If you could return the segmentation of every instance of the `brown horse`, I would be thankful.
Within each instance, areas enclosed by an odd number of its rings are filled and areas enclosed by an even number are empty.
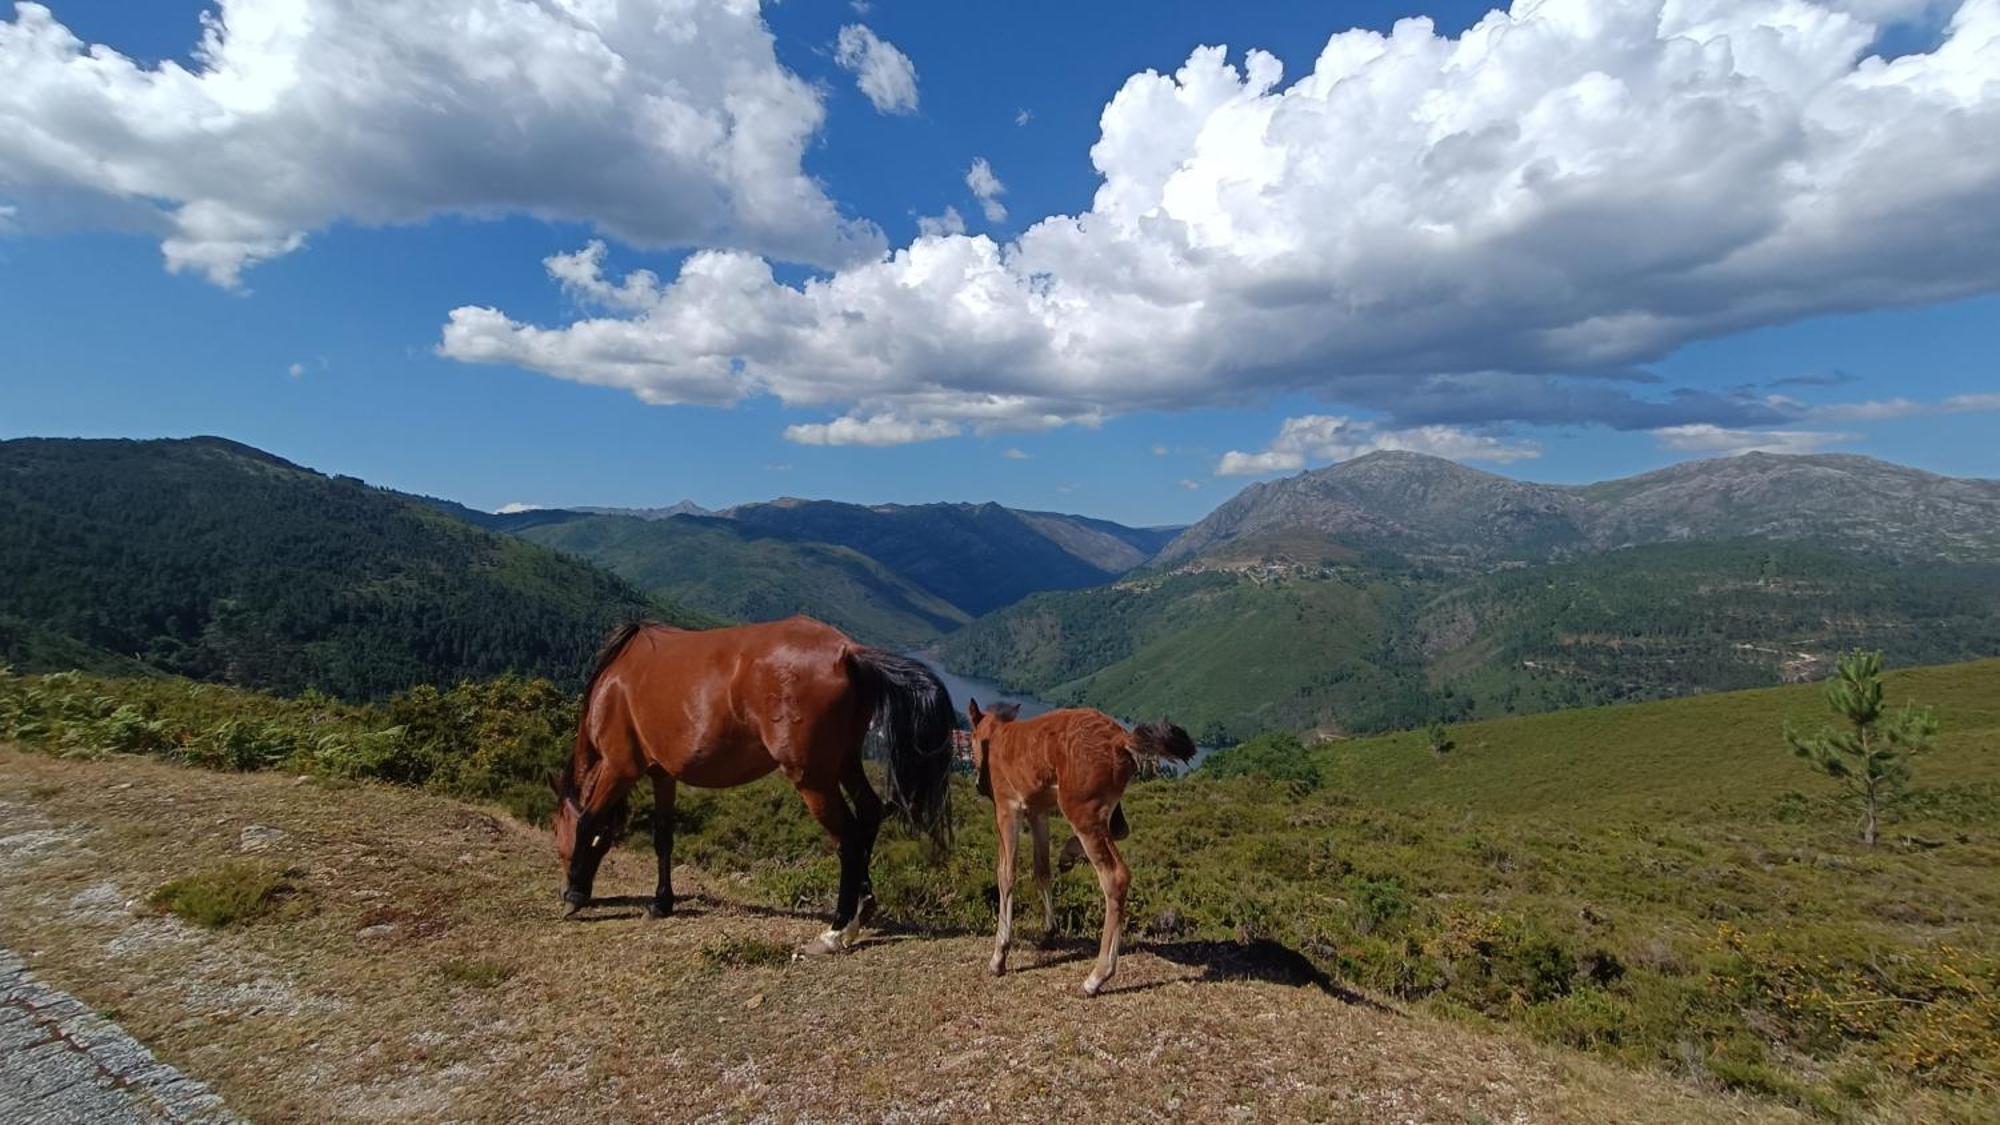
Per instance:
[[[783,621],[704,631],[685,631],[655,624],[624,626],[607,639],[587,687],[571,760],[553,783],[559,803],[554,820],[557,849],[568,878],[562,897],[574,911],[590,903],[596,870],[629,816],[628,792],[643,777],[651,779],[655,797],[654,838],[659,867],[657,890],[647,912],[656,918],[672,913],[672,824],[677,782],[708,788],[736,787],[781,770],[838,848],[842,868],[833,926],[807,946],[807,952],[832,953],[849,947],[872,900],[869,865],[883,807],[863,770],[863,744],[872,722],[882,723],[891,809],[941,847],[949,842],[950,734],[955,718],[946,688],[928,668],[912,659],[859,645],[834,628],[805,617]]]
[[[1106,904],[1098,961],[1081,988],[1085,996],[1095,996],[1115,972],[1130,870],[1113,842],[1127,835],[1120,800],[1141,759],[1188,761],[1197,749],[1185,730],[1164,722],[1142,725],[1129,732],[1103,712],[1084,709],[1059,710],[1016,722],[1017,706],[1003,704],[983,713],[976,701],[968,701],[978,791],[993,799],[998,833],[998,927],[990,969],[996,976],[1004,973],[1011,940],[1015,851],[1021,818],[1026,817],[1032,825],[1035,875],[1042,895],[1046,928],[1053,930],[1054,920],[1048,813],[1059,807],[1096,872]]]

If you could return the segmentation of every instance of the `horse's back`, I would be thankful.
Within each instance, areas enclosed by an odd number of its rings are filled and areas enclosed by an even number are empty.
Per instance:
[[[701,631],[647,630],[637,635],[607,670],[603,689],[593,697],[592,707],[620,710],[649,758],[676,776],[698,785],[732,785],[775,768],[797,769],[798,744],[823,726],[853,726],[854,703],[844,657],[855,645],[842,631],[809,618],[797,618]]]

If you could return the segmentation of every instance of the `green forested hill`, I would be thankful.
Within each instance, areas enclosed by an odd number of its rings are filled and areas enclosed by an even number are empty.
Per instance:
[[[516,533],[524,538],[591,560],[650,592],[681,604],[740,620],[771,620],[802,612],[820,618],[867,642],[904,647],[925,643],[967,622],[967,615],[855,550],[830,544],[794,541],[758,533],[730,519],[681,515],[656,520],[633,516],[529,513],[541,519],[522,519]]]
[[[785,500],[735,507],[727,514],[749,532],[804,542],[829,543],[858,551],[937,597],[973,615],[989,612],[1038,591],[1089,587],[1108,581],[1150,553],[1112,539],[1075,518],[1042,513],[1019,513],[996,504],[861,505],[829,501]],[[1112,567],[1104,566],[1107,540],[1132,551]],[[1080,546],[1085,539],[1095,540],[1096,550]],[[1065,546],[1046,529],[1057,527]],[[1154,534],[1121,529],[1141,537]]]
[[[1305,566],[1273,563],[1138,577],[1105,588],[1041,595],[982,619],[942,642],[941,653],[948,666],[1059,702],[1086,703],[1132,718],[1168,715],[1212,744],[1275,728],[1363,732],[1415,726],[1433,717],[1464,719],[1758,686],[1823,674],[1824,661],[1844,646],[1880,647],[1897,663],[1940,662],[2000,653],[2000,564],[1905,562],[1805,545],[1750,541],[1658,545],[1474,576],[1393,564]]]
[[[602,634],[623,616],[649,615],[692,625],[710,620],[649,597],[607,572],[538,546],[472,526],[428,504],[343,477],[327,477],[232,441],[199,438],[164,441],[15,440],[0,443],[0,657],[24,671],[82,666],[103,670],[148,669],[287,692],[313,687],[347,698],[377,696],[411,686],[514,671],[577,682]]]

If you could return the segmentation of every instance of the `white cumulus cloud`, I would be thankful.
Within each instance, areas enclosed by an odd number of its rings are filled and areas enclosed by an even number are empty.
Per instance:
[[[1455,460],[1506,463],[1540,456],[1541,446],[1531,441],[1508,440],[1447,425],[1429,425],[1400,429],[1384,428],[1371,421],[1332,415],[1306,415],[1285,419],[1268,449],[1258,452],[1227,451],[1216,468],[1217,475],[1252,475],[1299,471],[1309,464],[1341,461],[1372,452],[1396,450],[1424,453]]]
[[[203,16],[193,64],[144,64],[76,37],[42,4],[22,2],[0,27],[0,197],[24,225],[111,221],[159,233],[169,269],[194,269],[228,286],[250,265],[299,249],[311,232],[342,220],[371,224],[416,222],[443,213],[485,216],[513,213],[591,224],[632,244],[725,246],[828,266],[875,257],[883,242],[874,226],[848,221],[801,166],[802,153],[821,125],[823,109],[814,88],[779,64],[756,3],[657,0],[527,3],[510,0],[221,0]]]
[[[1653,431],[1661,448],[1677,452],[1708,453],[1730,455],[1753,452],[1797,454],[1815,452],[1830,446],[1858,440],[1859,435],[1839,432],[1787,430],[1773,431],[1735,429],[1709,424],[1690,424],[1663,428]]]
[[[1798,411],[1805,419],[1815,421],[1867,421],[1916,416],[1991,412],[2000,411],[2000,393],[1970,393],[1951,396],[1930,402],[1901,398],[1851,403],[1840,403],[1809,406],[1781,396],[1772,396],[1773,404]]]
[[[783,434],[787,440],[804,445],[835,446],[851,445],[874,446],[891,446],[955,436],[962,432],[961,427],[953,423],[937,420],[914,420],[884,414],[867,417],[846,416],[824,423],[795,424],[787,427]]]
[[[1008,213],[1006,208],[997,198],[1006,192],[1005,186],[993,171],[989,161],[982,156],[973,161],[965,177],[966,185],[980,201],[983,213],[989,222],[997,223],[1005,220]]]
[[[1293,83],[1272,54],[1201,47],[1175,72],[1132,75],[1104,109],[1091,158],[1101,180],[1088,210],[1041,219],[1011,242],[936,229],[884,257],[796,283],[779,282],[763,259],[740,250],[694,254],[672,281],[589,278],[620,298],[572,324],[532,326],[489,307],[455,309],[444,331],[443,354],[628,389],[648,401],[725,401],[769,393],[788,403],[843,407],[855,417],[1037,427],[1124,411],[1210,405],[1299,390],[1366,406],[1398,426],[1398,386],[1424,391],[1429,422],[1474,424],[1516,417],[1513,394],[1482,394],[1482,417],[1446,419],[1456,387],[1544,386],[1520,408],[1590,422],[1594,412],[1716,414],[1657,421],[1719,424],[1726,413],[1784,421],[1774,408],[1672,397],[1656,410],[1621,393],[1558,393],[1659,358],[1689,341],[1822,313],[1950,299],[2000,286],[2000,28],[2000,0],[1951,4],[1936,47],[1889,60],[1869,55],[1879,19],[1908,18],[1924,5],[1783,0],[1524,0],[1449,38],[1421,19],[1334,35]],[[967,178],[983,202],[999,202],[990,164]]]
[[[954,207],[947,206],[941,214],[934,216],[920,216],[917,221],[920,237],[932,238],[963,234],[966,229],[964,219]]]
[[[865,25],[853,24],[842,27],[837,35],[835,60],[838,65],[856,75],[858,87],[880,113],[909,114],[917,109],[919,100],[915,65],[906,54],[892,44],[879,38]]]

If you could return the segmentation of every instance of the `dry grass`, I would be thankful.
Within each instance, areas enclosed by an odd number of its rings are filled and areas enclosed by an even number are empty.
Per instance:
[[[816,933],[820,918],[754,907],[742,887],[683,868],[681,913],[654,923],[632,901],[561,922],[555,865],[545,835],[471,806],[373,785],[331,788],[287,777],[201,773],[131,758],[85,763],[0,751],[0,939],[54,984],[77,993],[258,1120],[957,1119],[1671,1122],[1791,1119],[1789,1112],[1531,1044],[1516,1036],[1412,1016],[1312,986],[1282,960],[1215,943],[1139,943],[1105,996],[1090,1002],[1074,995],[1087,949],[1021,950],[1018,972],[997,981],[983,975],[987,935],[873,934],[850,956],[794,962],[773,955]],[[164,882],[242,862],[247,850],[264,869],[283,870],[314,908],[211,931],[147,909],[145,898]],[[599,892],[640,894],[652,886],[651,856],[643,849],[613,855]]]

